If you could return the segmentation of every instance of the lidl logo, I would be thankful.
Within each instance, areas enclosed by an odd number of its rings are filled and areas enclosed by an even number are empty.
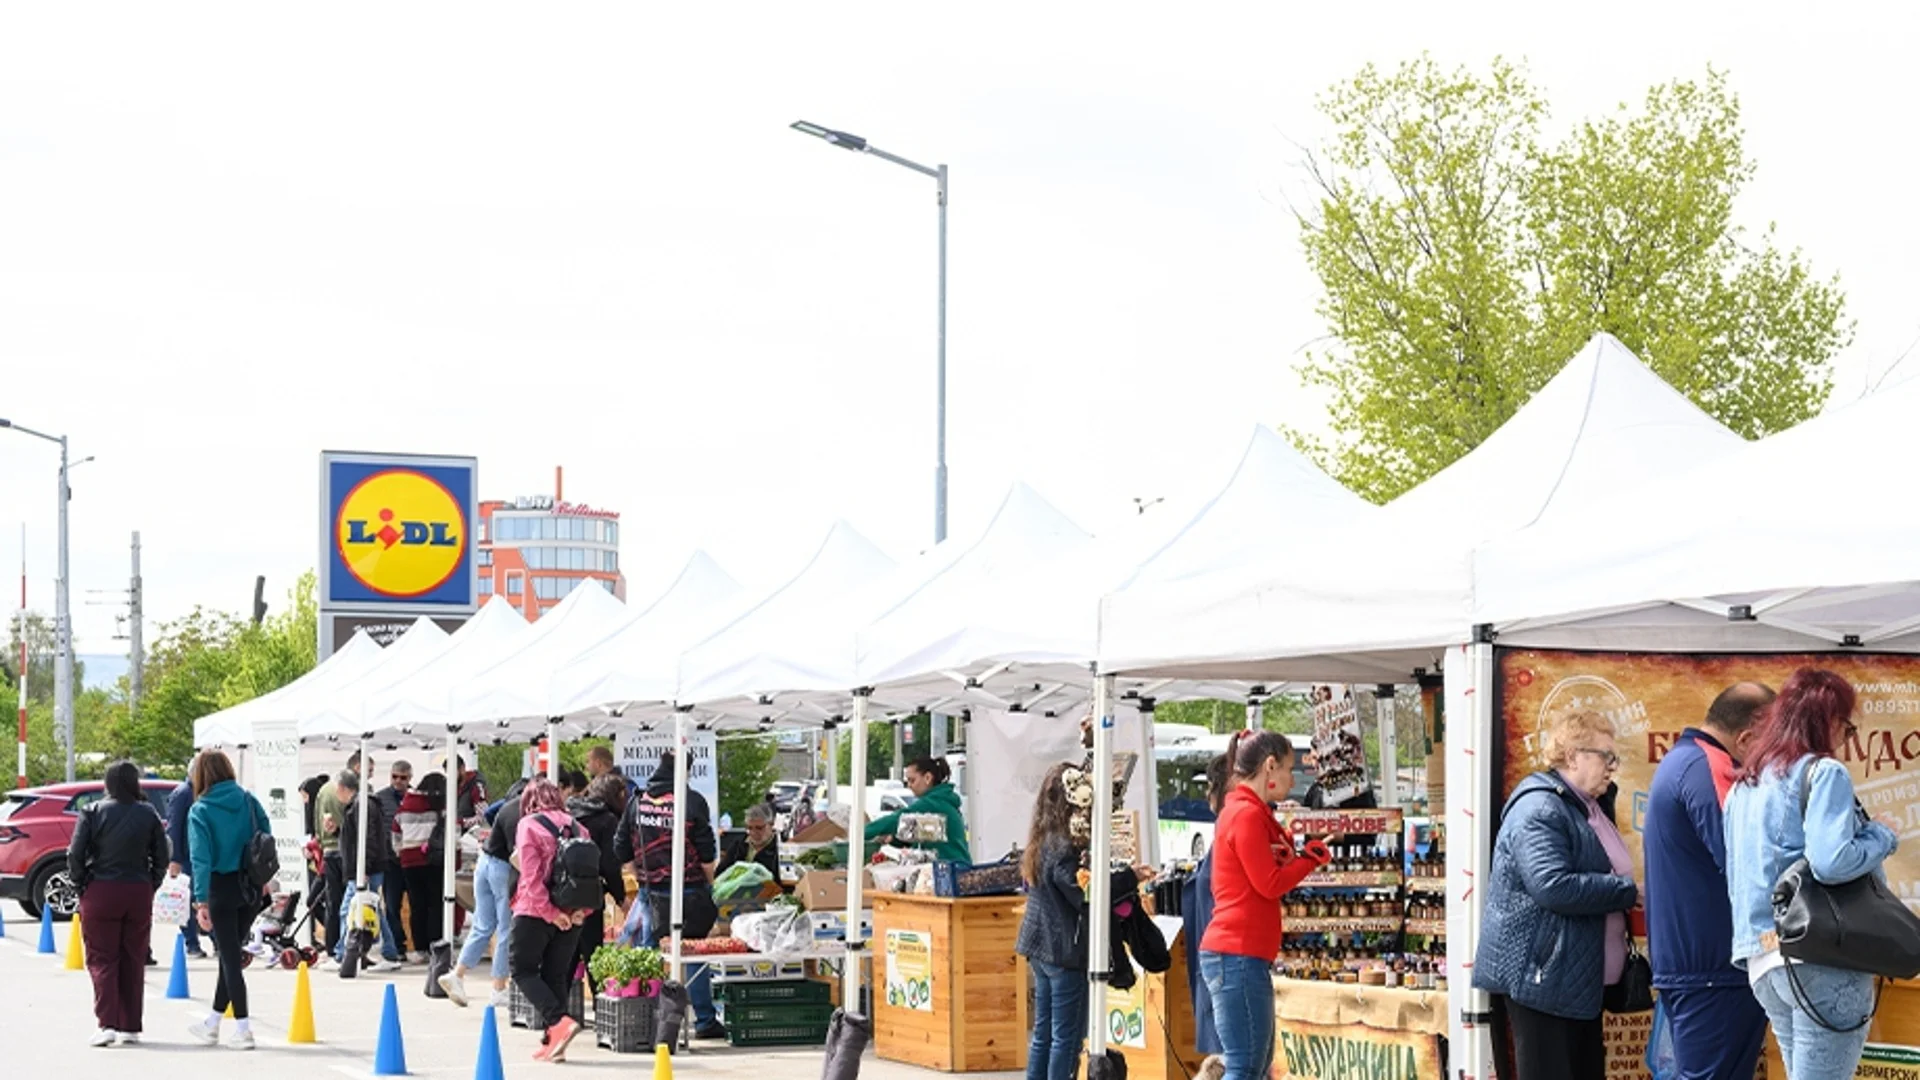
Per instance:
[[[467,520],[462,502],[439,481],[421,471],[391,467],[366,475],[340,500],[332,531],[336,550],[346,569],[359,584],[381,597],[419,598],[444,586],[463,565],[467,547]]]

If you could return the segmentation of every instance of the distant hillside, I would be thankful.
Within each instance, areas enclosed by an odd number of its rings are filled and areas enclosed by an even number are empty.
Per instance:
[[[83,668],[82,684],[84,688],[112,689],[130,670],[129,658],[123,654],[76,654],[75,659]]]

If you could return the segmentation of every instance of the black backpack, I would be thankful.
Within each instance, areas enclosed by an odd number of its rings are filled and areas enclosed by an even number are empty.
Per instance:
[[[278,877],[280,869],[277,841],[270,829],[266,831],[255,831],[249,839],[244,853],[242,867],[243,876],[250,888],[250,898],[256,898]],[[258,808],[258,803],[250,798],[250,811]]]
[[[556,839],[556,850],[546,878],[546,884],[551,903],[564,911],[597,910],[602,906],[604,896],[601,875],[601,853],[597,844],[574,822],[574,828],[580,829],[581,835],[565,833],[544,815],[535,815],[537,819]]]

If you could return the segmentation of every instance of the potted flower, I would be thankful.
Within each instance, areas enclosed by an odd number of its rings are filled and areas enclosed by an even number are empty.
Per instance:
[[[643,1052],[653,1045],[657,999],[666,973],[660,954],[655,949],[608,945],[595,950],[589,962],[589,975],[600,991],[595,1000],[595,1031],[598,1044],[619,1053]]]

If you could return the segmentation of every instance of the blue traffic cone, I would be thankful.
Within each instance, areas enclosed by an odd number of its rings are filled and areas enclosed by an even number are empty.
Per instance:
[[[374,1061],[373,1076],[403,1076],[407,1074],[402,1033],[398,1011],[397,996],[393,982],[387,982]]]
[[[494,1006],[488,1005],[484,1011],[477,1059],[474,1074],[474,1080],[505,1080]]]
[[[166,998],[170,1000],[190,999],[184,932],[176,935],[176,944],[171,963]]]
[[[5,935],[5,922],[4,915],[0,915],[0,939],[4,939]]]
[[[40,935],[37,948],[37,953],[51,955],[57,952],[54,939],[52,913],[50,908],[43,906],[41,910],[41,922]]]

